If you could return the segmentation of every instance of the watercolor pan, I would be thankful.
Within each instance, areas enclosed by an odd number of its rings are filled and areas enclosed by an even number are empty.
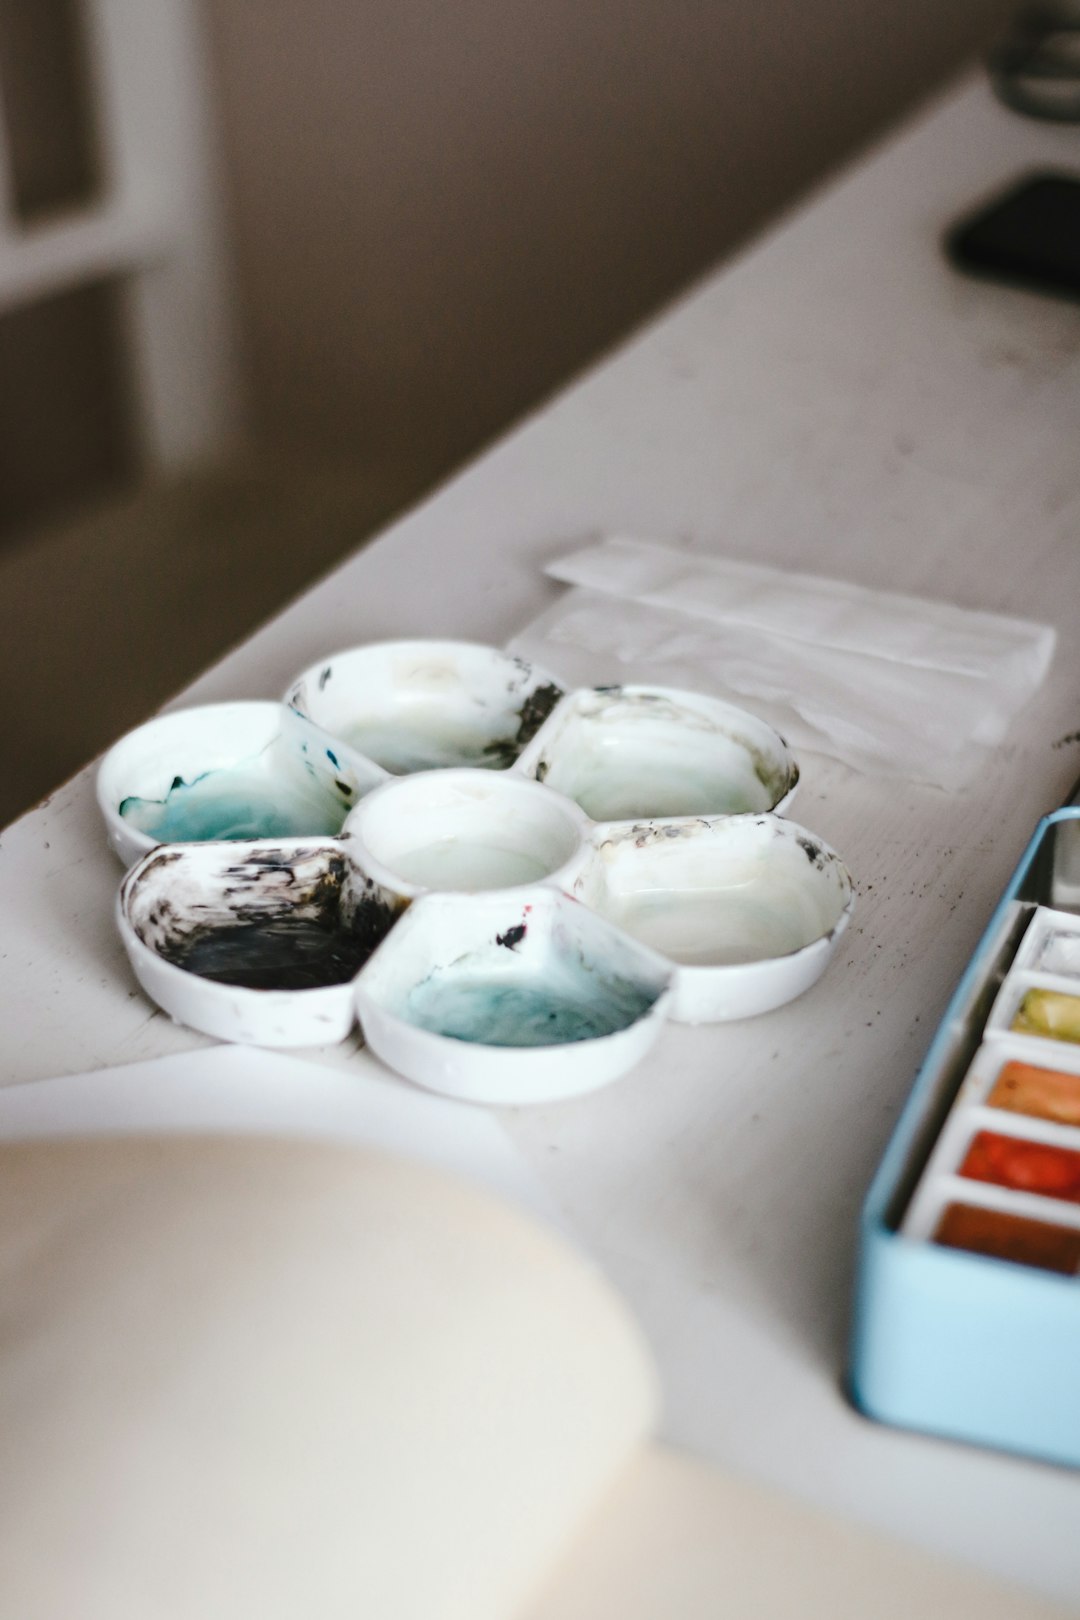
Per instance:
[[[1074,1345],[1080,1328],[1080,1043],[1014,1028],[1018,1011],[1033,991],[1080,997],[1080,809],[1075,802],[1040,822],[947,1008],[864,1204],[848,1376],[850,1395],[861,1410],[880,1421],[1080,1467],[1080,1403],[1076,1396]]]
[[[937,1244],[1009,1263],[1025,1265],[1068,1276],[1075,1276],[1080,1269],[1080,1228],[1069,1228],[995,1209],[955,1202],[945,1206],[932,1236]]]
[[[1003,983],[987,1022],[988,1036],[1008,1032],[1038,1044],[1029,1048],[1034,1053],[1037,1049],[1045,1059],[1050,1044],[1055,1054],[1063,1047],[1080,1045],[1080,978],[1045,974],[1014,967]]]
[[[321,1044],[348,1034],[350,1004],[374,1047],[410,1077],[479,1099],[524,1101],[589,1089],[654,1038],[660,1017],[697,1023],[757,1015],[805,992],[832,958],[853,909],[854,885],[840,858],[812,833],[781,817],[798,783],[798,767],[780,736],[753,715],[711,697],[656,686],[564,690],[545,672],[493,649],[464,642],[379,643],[326,658],[292,682],[286,703],[220,705],[168,714],[120,740],[102,766],[97,787],[113,846],[125,859],[142,854],[120,891],[119,926],[140,984],[175,1018],[218,1038],[278,1045]],[[356,951],[354,915],[386,918],[383,934],[422,899],[421,917],[442,917],[435,898],[449,896],[461,930],[486,893],[517,895],[538,884],[560,912],[559,938],[567,934],[566,909],[599,962],[626,953],[659,966],[664,988],[625,1028],[551,1041],[545,1061],[503,1038],[493,1009],[488,1040],[424,1026],[380,1038],[400,1012],[370,990],[383,973]],[[567,979],[559,952],[530,947],[528,961],[547,960],[552,1018],[586,1028],[558,987]],[[320,911],[289,863],[331,862],[337,897]],[[461,1078],[490,1060],[517,1081],[510,1087]],[[276,810],[275,784],[291,814],[250,838],[249,820]],[[599,1017],[613,1000],[600,968],[591,973]],[[580,1054],[599,1039],[603,1056],[586,1074]],[[513,993],[526,1024],[534,984]],[[155,842],[178,825],[189,841]],[[429,1069],[420,1074],[413,1049],[423,1050]]]
[[[1010,1059],[1003,1064],[993,1087],[986,1098],[989,1107],[1080,1127],[1080,1075],[1064,1072],[1018,1059]]]
[[[1040,905],[1034,914],[1017,951],[1013,966],[1017,970],[1026,970],[1041,974],[1080,980],[1080,914]]]

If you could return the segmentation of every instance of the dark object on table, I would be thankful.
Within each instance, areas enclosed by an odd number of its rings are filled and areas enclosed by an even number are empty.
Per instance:
[[[956,266],[966,272],[1061,296],[1080,299],[1080,178],[1050,172],[1027,175],[976,213],[951,229],[945,239],[946,250]]]

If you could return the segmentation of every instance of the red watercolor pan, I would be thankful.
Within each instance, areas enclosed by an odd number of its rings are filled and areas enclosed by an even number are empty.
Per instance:
[[[1030,1141],[981,1130],[973,1139],[959,1170],[962,1177],[1030,1193],[1080,1203],[1080,1152],[1045,1143]]]

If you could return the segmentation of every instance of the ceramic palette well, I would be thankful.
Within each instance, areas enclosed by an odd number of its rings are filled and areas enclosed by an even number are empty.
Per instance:
[[[216,704],[172,712],[146,723],[121,739],[105,756],[97,774],[96,790],[110,845],[126,866],[163,842],[194,842],[213,839],[335,834],[360,796],[385,779],[385,773],[298,714],[276,702],[258,701]]]
[[[355,1023],[353,983],[362,966],[396,921],[402,904],[365,879],[348,858],[345,847],[336,840],[290,839],[277,842],[237,842],[158,846],[132,868],[121,886],[117,907],[118,927],[138,980],[148,995],[176,1020],[222,1040],[274,1046],[324,1045],[345,1039]]]
[[[798,780],[798,767],[783,741],[770,727],[752,715],[718,699],[664,687],[622,686],[574,692],[567,696],[521,756],[518,769],[571,798],[596,822],[742,813],[782,809],[790,801]]]
[[[426,641],[375,643],[330,656],[299,675],[289,688],[286,703],[394,775],[455,766],[502,770],[513,764],[564,693],[544,670],[490,647],[470,643]]]
[[[300,676],[289,695],[323,722],[287,707],[235,705],[188,713],[192,748],[204,721],[202,764],[221,709],[265,709],[261,722],[273,733],[272,712],[285,713],[267,756],[310,781],[314,748],[320,781],[350,787],[355,802],[337,839],[323,839],[319,848],[338,852],[341,877],[337,915],[347,936],[363,896],[389,923],[420,895],[510,889],[537,881],[586,900],[596,926],[657,961],[675,989],[663,1002],[669,1015],[693,1021],[750,1015],[797,995],[821,973],[851,910],[851,881],[834,853],[775,815],[730,814],[789,802],[799,771],[779,736],[753,717],[716,700],[657,687],[559,693],[555,683],[515,658],[467,644],[398,642],[336,656]],[[271,942],[278,949],[290,906],[306,924],[300,886],[263,878],[264,887],[236,879],[237,869],[281,869],[286,838],[271,845],[203,843],[204,862],[190,858],[199,845],[169,847],[130,874],[121,896],[121,930],[143,987],[176,1017],[220,1038],[293,1045],[341,1038],[347,1029],[346,996],[340,984],[303,988],[205,980],[210,989],[181,990],[200,980],[199,963],[175,938],[199,927],[242,949],[254,893],[273,898]],[[410,771],[402,753],[367,759],[324,724],[371,742],[375,710],[390,730],[400,714],[413,765],[421,731],[445,760],[462,741],[467,757],[485,756],[481,767]],[[118,768],[151,743],[170,742],[175,714],[122,741],[101,771],[99,790],[116,847]],[[703,803],[714,815],[596,824],[595,813],[634,802],[652,816]],[[364,670],[376,689],[363,731],[346,723]],[[167,801],[177,775],[169,746],[158,746],[153,787]],[[380,1016],[362,987],[377,961],[352,973],[369,1019]],[[307,1016],[317,997],[335,1009],[331,1023]],[[227,748],[199,780],[233,769]],[[502,1068],[524,1065],[524,1053],[503,1051]],[[273,1016],[257,1017],[258,998],[276,999]],[[173,922],[167,939],[152,920],[160,913]],[[299,1005],[295,1022],[281,1014],[290,997]],[[605,1049],[630,1059],[634,1041]],[[341,708],[315,703],[333,690]],[[577,1044],[564,1030],[550,1047]],[[458,899],[449,915],[466,915]]]
[[[349,816],[344,826],[354,858],[372,875],[406,900],[433,889],[462,892],[509,887],[545,879],[564,885],[578,864],[590,823],[574,803],[520,776],[465,769],[450,769],[391,781],[364,799]]]
[[[679,1022],[715,1021],[759,1014],[789,1001],[810,987],[825,969],[854,907],[854,892],[849,872],[834,852],[802,828],[773,814],[613,825],[594,829],[589,861],[573,884],[572,892],[635,939],[651,947],[674,966],[674,985],[670,1016]]]
[[[476,1102],[518,1104],[546,1101],[599,1089],[639,1062],[658,1037],[671,981],[670,966],[563,893],[547,887],[460,896],[433,894],[417,900],[356,981],[356,995],[367,1044],[393,1069],[423,1086]]]

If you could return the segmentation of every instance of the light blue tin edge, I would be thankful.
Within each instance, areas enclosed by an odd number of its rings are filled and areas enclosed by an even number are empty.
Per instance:
[[[1066,808],[1044,818],[1036,828],[947,1007],[865,1199],[860,1219],[859,1252],[849,1361],[848,1394],[866,1415],[889,1423],[1033,1455],[1080,1467],[1080,1387],[1076,1376],[1075,1347],[1080,1321],[1080,1288],[1074,1279],[900,1237],[887,1225],[886,1215],[905,1170],[958,1018],[985,969],[985,958],[1051,826],[1080,816],[1080,808]]]

